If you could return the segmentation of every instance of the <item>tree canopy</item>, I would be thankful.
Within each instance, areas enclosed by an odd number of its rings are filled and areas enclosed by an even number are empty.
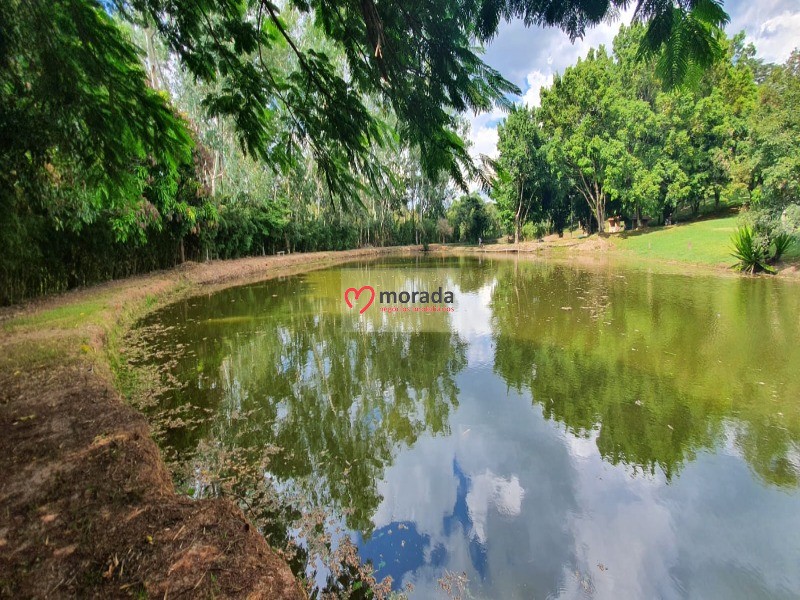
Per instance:
[[[464,112],[510,106],[517,88],[481,60],[481,45],[495,37],[503,20],[521,18],[527,25],[555,25],[577,38],[593,25],[629,6],[628,0],[417,0],[401,2],[290,0],[279,4],[258,0],[11,0],[0,5],[0,233],[4,249],[0,264],[4,300],[167,265],[187,257],[232,256],[261,251],[345,247],[366,243],[422,242],[458,225],[451,217],[445,224],[446,203],[477,174],[464,139]],[[636,19],[648,23],[647,44],[640,42],[635,56],[668,53],[682,57],[673,67],[676,81],[709,62],[726,16],[714,0],[643,0],[637,4]],[[691,35],[682,31],[694,22]]]
[[[604,230],[607,216],[618,216],[638,227],[648,220],[661,223],[673,220],[676,215],[697,216],[703,206],[744,205],[772,213],[765,221],[751,212],[767,243],[783,210],[798,202],[796,165],[798,54],[796,50],[785,65],[765,65],[755,57],[755,47],[744,42],[744,34],[719,39],[723,57],[691,85],[664,89],[658,74],[659,57],[641,59],[640,51],[648,30],[637,23],[620,29],[610,54],[604,47],[590,50],[587,56],[555,77],[552,87],[541,91],[541,107],[515,109],[499,127],[498,158],[494,161],[495,173],[491,194],[503,212],[521,210],[531,221],[559,233],[566,214],[589,230]],[[525,224],[506,219],[506,231],[516,236]],[[530,197],[520,196],[524,183]],[[541,190],[531,183],[540,182]]]
[[[558,25],[574,37],[630,3],[626,0],[552,2],[547,0],[448,0],[376,3],[370,0],[339,2],[294,0],[281,7],[267,0],[114,0],[102,6],[94,0],[12,1],[3,9],[4,31],[0,48],[3,80],[14,86],[15,97],[28,83],[27,93],[53,110],[40,120],[55,127],[64,113],[95,142],[93,151],[71,136],[61,140],[57,150],[84,160],[99,151],[110,168],[127,154],[127,145],[175,150],[186,139],[164,105],[146,86],[133,49],[104,8],[116,11],[131,21],[152,25],[177,59],[199,81],[220,83],[202,100],[210,116],[231,116],[246,151],[279,167],[291,165],[303,146],[309,147],[332,193],[350,193],[363,181],[375,185],[380,180],[372,150],[390,135],[380,116],[367,108],[374,101],[397,116],[397,132],[403,141],[419,149],[423,171],[432,178],[444,172],[462,185],[474,166],[456,130],[456,114],[465,110],[486,110],[496,104],[508,106],[507,94],[519,90],[481,60],[474,44],[492,39],[503,19],[521,17],[527,24]],[[715,0],[641,0],[637,6],[636,16],[651,23],[642,52],[664,48],[663,61],[677,80],[694,64],[705,64],[714,53],[714,30],[728,19]],[[312,21],[346,60],[342,66],[326,50],[304,45],[286,18],[293,11]],[[277,64],[264,59],[264,52],[279,45],[291,48],[291,63]],[[9,99],[10,117],[3,120],[4,128],[18,125],[18,102]],[[27,135],[16,142],[41,147],[47,143]]]

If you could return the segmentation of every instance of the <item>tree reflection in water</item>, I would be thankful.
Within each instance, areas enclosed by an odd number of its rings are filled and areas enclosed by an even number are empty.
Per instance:
[[[663,476],[668,486],[701,454],[729,446],[766,485],[794,491],[800,474],[800,345],[799,300],[793,286],[754,280],[663,275],[605,266],[587,269],[518,260],[421,259],[358,264],[185,300],[153,314],[142,323],[139,364],[159,365],[166,388],[151,413],[163,430],[162,446],[193,467],[183,483],[198,495],[231,493],[246,506],[259,505],[266,535],[279,547],[291,538],[309,541],[315,534],[331,548],[352,537],[362,557],[396,579],[445,568],[459,543],[474,576],[493,594],[502,582],[492,580],[490,521],[496,513],[511,522],[525,518],[525,504],[544,501],[531,495],[543,482],[523,481],[522,465],[540,477],[557,478],[558,429],[566,430],[567,439],[588,441],[608,465],[622,465],[632,479]],[[407,486],[431,486],[425,462],[411,467],[399,460],[438,439],[469,454],[467,429],[451,430],[477,407],[484,412],[481,445],[496,450],[507,443],[519,449],[517,470],[465,467],[456,454],[444,458],[454,495],[427,523],[381,495],[380,488],[396,493],[397,477],[419,477]],[[454,315],[436,315],[437,328],[418,313],[387,316],[372,308],[359,318],[341,307],[343,285],[390,281],[407,289],[452,288],[460,305]],[[568,548],[572,537],[556,526],[576,510],[572,476],[564,471],[561,482],[545,482],[565,498],[537,526],[553,547],[534,567],[525,567],[545,594],[553,574],[576,560]],[[550,428],[548,440],[497,439],[508,398],[522,395],[528,408],[521,420],[534,419],[538,409]],[[306,541],[294,567],[301,572],[317,548]],[[465,414],[462,404],[466,398],[473,404]]]

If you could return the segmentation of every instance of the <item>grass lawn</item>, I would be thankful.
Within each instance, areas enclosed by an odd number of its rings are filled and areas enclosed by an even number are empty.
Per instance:
[[[705,220],[673,226],[648,229],[641,231],[634,231],[610,236],[614,246],[638,256],[663,260],[672,260],[706,264],[731,266],[735,261],[731,255],[732,250],[731,237],[738,225],[738,216],[730,216],[722,218]],[[792,248],[791,252],[796,252],[797,248]]]

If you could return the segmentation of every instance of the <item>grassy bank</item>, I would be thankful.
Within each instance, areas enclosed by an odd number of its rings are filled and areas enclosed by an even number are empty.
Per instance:
[[[633,231],[611,236],[610,239],[616,248],[630,255],[642,258],[666,261],[674,261],[726,267],[731,267],[736,261],[731,255],[733,249],[731,237],[740,225],[739,216],[733,215],[727,217],[706,219],[673,226]],[[796,243],[783,257],[783,262],[787,264],[797,263],[800,259],[800,244]]]
[[[735,262],[731,255],[732,250],[731,237],[738,227],[739,219],[736,215],[724,218],[712,219],[665,227],[628,232],[610,236],[610,240],[617,249],[637,257],[667,261],[676,261],[726,267],[731,267]]]
[[[568,233],[560,238],[554,235],[549,236],[542,241],[523,242],[517,245],[500,240],[495,244],[488,244],[482,248],[477,247],[437,246],[440,251],[459,251],[489,253],[524,253],[569,260],[581,259],[618,258],[645,264],[668,263],[686,269],[731,271],[736,261],[731,255],[733,250],[731,237],[740,224],[738,216],[733,215],[720,218],[705,218],[701,220],[664,227],[656,227],[601,236],[597,235],[583,236]],[[791,277],[800,276],[800,239],[783,256],[777,267],[780,275]]]

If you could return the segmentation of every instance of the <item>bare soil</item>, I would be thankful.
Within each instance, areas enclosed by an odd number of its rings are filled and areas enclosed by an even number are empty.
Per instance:
[[[0,310],[0,597],[59,598],[63,597],[252,598],[290,599],[307,597],[282,556],[272,549],[235,504],[222,498],[196,501],[177,494],[144,416],[128,406],[118,390],[111,366],[115,359],[115,340],[143,311],[183,294],[200,293],[235,284],[297,273],[344,261],[412,251],[406,247],[256,258],[186,265],[170,270],[88,288]]]

